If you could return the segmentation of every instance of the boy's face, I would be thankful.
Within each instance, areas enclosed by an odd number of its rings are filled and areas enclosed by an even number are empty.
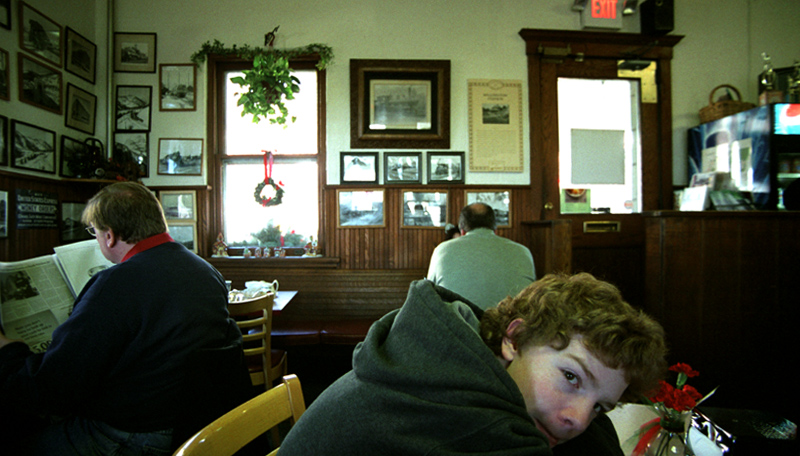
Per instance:
[[[624,370],[608,368],[585,347],[580,336],[575,336],[564,350],[557,350],[549,346],[526,346],[522,351],[507,337],[503,340],[502,353],[508,372],[515,381],[522,393],[528,412],[538,428],[548,439],[551,447],[575,437],[585,430],[596,414],[612,410],[629,384],[624,380]],[[509,324],[508,333],[512,333],[519,321]]]

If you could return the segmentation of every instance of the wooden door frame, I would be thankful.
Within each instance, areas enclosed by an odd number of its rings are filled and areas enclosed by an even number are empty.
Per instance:
[[[532,29],[522,29],[519,33],[526,43],[526,53],[528,62],[529,118],[531,149],[531,199],[535,213],[539,209],[540,219],[552,219],[560,216],[559,195],[550,195],[551,189],[558,188],[557,180],[558,160],[557,154],[545,154],[545,140],[551,135],[558,135],[557,92],[546,90],[542,82],[550,78],[555,78],[555,63],[568,59],[580,61],[586,58],[613,59],[638,59],[655,60],[657,64],[656,81],[658,88],[658,101],[655,105],[642,107],[642,109],[656,109],[657,125],[643,125],[642,129],[649,128],[654,134],[643,135],[642,148],[642,174],[649,179],[642,182],[642,211],[672,208],[672,139],[671,70],[672,48],[684,37],[679,35],[652,36],[632,34]],[[552,203],[553,210],[545,210],[545,203]]]

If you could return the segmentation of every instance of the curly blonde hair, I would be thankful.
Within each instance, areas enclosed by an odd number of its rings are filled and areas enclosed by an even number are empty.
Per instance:
[[[513,297],[508,297],[495,307],[487,310],[481,320],[481,335],[485,342],[496,355],[500,355],[503,338],[509,336],[521,350],[531,343],[535,346],[549,345],[558,350],[566,348],[572,337],[580,335],[586,348],[607,366],[613,369],[623,368],[628,386],[621,401],[637,401],[654,390],[666,371],[666,345],[663,327],[643,312],[634,308],[624,301],[619,290],[612,284],[599,280],[587,272],[574,275],[551,274],[541,278]],[[517,319],[523,320],[512,334],[507,334],[508,324]]]

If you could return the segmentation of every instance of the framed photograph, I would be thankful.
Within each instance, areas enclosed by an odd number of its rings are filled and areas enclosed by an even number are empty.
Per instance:
[[[149,177],[149,138],[147,132],[114,132],[114,146],[112,158],[119,163],[122,164],[133,162],[139,165],[141,177]]]
[[[189,250],[197,253],[197,223],[188,221],[176,221],[168,220],[167,223],[168,231],[171,237],[177,242],[185,246]]]
[[[66,243],[90,239],[94,238],[86,231],[81,219],[81,215],[87,203],[75,202],[61,202],[61,241]]]
[[[167,220],[190,220],[197,221],[196,202],[196,191],[160,191],[159,195],[162,207],[164,211]]]
[[[0,48],[0,99],[6,100],[10,100],[10,69],[9,54],[5,49]]]
[[[21,48],[60,68],[62,65],[62,45],[63,35],[61,26],[25,2],[20,0],[19,5],[20,28],[19,32],[20,36],[19,40]]]
[[[72,138],[65,135],[61,135],[61,149],[59,175],[63,177],[71,178],[86,177],[79,174],[82,168],[81,163],[89,158],[87,147],[85,143]]]
[[[116,87],[116,100],[115,123],[117,131],[150,131],[151,127],[152,107],[152,86],[128,85],[121,85]]]
[[[493,208],[495,215],[498,228],[506,228],[511,226],[510,200],[511,190],[465,190],[465,197],[466,205],[478,202],[484,203]]]
[[[385,226],[384,207],[384,191],[381,189],[371,189],[367,190],[337,190],[338,211],[337,228],[360,227],[380,227]]]
[[[201,175],[202,167],[203,139],[197,138],[187,139],[183,138],[160,138],[159,142],[158,165],[158,174],[171,175]]]
[[[7,191],[0,191],[0,238],[8,238],[8,195]]]
[[[402,227],[405,228],[411,227],[416,228],[441,228],[445,226],[447,222],[447,204],[448,196],[447,192],[435,192],[403,191],[402,218]]]
[[[187,64],[161,64],[159,67],[159,77],[160,111],[196,111],[196,106],[195,100],[196,94],[196,65],[192,63]]]
[[[409,149],[422,148],[445,149],[450,148],[450,60],[370,60],[350,59],[351,125],[351,148],[402,148]]]
[[[8,134],[9,130],[9,120],[6,116],[0,115],[0,166],[7,166],[8,164],[9,138]]]
[[[121,72],[146,73],[155,73],[156,69],[156,51],[157,35],[154,33],[134,33],[114,32],[114,72]]]
[[[12,156],[11,165],[17,168],[55,174],[55,145],[56,135],[54,131],[44,129],[34,125],[12,119],[11,123],[12,139]]]
[[[379,153],[375,152],[355,153],[357,152],[340,152],[340,182],[343,184],[378,184]]]
[[[12,24],[10,6],[11,0],[0,0],[0,26],[6,29],[11,30],[11,22]]]
[[[427,152],[428,161],[427,165],[428,179],[428,183],[464,183],[464,164],[465,152]]]
[[[421,183],[422,169],[422,154],[419,152],[384,152],[384,184],[406,184]]]
[[[93,84],[95,83],[96,75],[96,64],[97,46],[93,43],[69,27],[66,27],[65,44],[65,64],[64,68],[71,73]]]
[[[18,72],[19,98],[22,102],[62,115],[62,73],[29,57],[22,53],[18,53]]]
[[[67,86],[66,107],[65,126],[82,131],[90,135],[94,135],[95,130],[96,112],[97,97],[94,95],[68,82]]]

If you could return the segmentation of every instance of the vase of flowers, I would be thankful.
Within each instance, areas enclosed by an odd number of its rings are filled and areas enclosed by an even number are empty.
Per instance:
[[[639,442],[632,454],[636,456],[692,456],[693,453],[687,439],[690,419],[694,408],[711,395],[714,391],[704,397],[693,387],[687,384],[688,379],[698,376],[699,372],[692,369],[688,364],[678,363],[668,369],[678,374],[675,386],[665,381],[660,381],[660,388],[657,394],[647,400],[659,417],[643,425]]]

